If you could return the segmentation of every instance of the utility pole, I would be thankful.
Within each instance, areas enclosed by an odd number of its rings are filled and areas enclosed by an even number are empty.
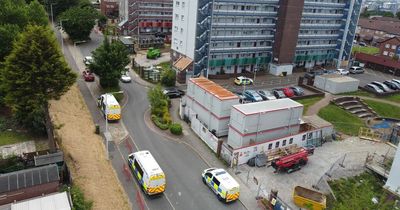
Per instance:
[[[55,3],[51,3],[50,5],[51,11],[51,22],[54,27],[54,21],[53,8],[53,4]]]
[[[62,52],[64,55],[64,45],[63,36],[62,29],[63,31],[62,22],[64,20],[60,20],[60,30],[61,40]]]

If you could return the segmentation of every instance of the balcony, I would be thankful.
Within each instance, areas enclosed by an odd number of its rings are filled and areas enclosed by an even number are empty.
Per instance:
[[[308,6],[313,7],[317,7],[328,8],[326,7],[333,8],[343,8],[347,5],[344,3],[334,3],[322,2],[306,1],[304,3],[304,7]]]
[[[270,62],[271,61],[271,57],[258,57],[256,58],[230,58],[220,59],[210,60],[209,63],[209,67],[232,66],[233,65],[249,65],[262,64],[266,64]]]
[[[227,28],[225,27],[240,28],[245,28],[243,27],[250,28],[263,28],[267,27],[269,28],[273,27],[274,28],[276,24],[274,23],[241,23],[223,22],[213,22],[212,25],[214,27],[220,27]]]
[[[274,37],[274,35],[233,35],[231,36],[219,35],[217,36],[211,36],[211,40],[216,41],[222,41],[239,40],[272,40]]]
[[[279,2],[279,0],[252,0],[251,2],[244,0],[218,0],[218,2],[229,3],[235,3],[252,4],[278,4]]]
[[[305,23],[301,23],[300,26],[301,29],[316,28],[334,28],[336,29],[341,27],[343,25],[341,24],[313,24]]]
[[[213,15],[220,16],[264,16],[262,17],[268,16],[273,17],[277,16],[277,12],[275,11],[255,11],[237,10],[214,10],[213,13]]]
[[[303,17],[306,18],[326,18],[335,19],[342,18],[343,16],[343,14],[339,14],[323,13],[303,13]]]
[[[316,49],[320,48],[325,50],[327,48],[336,48],[337,44],[336,43],[334,44],[322,44],[306,45],[298,45],[296,46],[296,50],[302,49],[300,50],[309,49]]]
[[[272,46],[263,46],[255,47],[249,46],[251,47],[241,47],[223,48],[212,48],[211,47],[210,52],[218,53],[231,52],[264,52],[270,50],[272,50]]]
[[[335,38],[339,37],[339,34],[299,34],[298,38],[301,39],[326,39]]]
[[[322,60],[331,59],[335,58],[335,54],[322,54],[308,55],[304,55],[300,54],[295,56],[295,62],[308,61],[317,61]]]

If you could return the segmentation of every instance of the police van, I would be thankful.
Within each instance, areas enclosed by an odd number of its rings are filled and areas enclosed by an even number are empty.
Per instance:
[[[121,108],[118,102],[114,96],[115,95],[109,94],[102,94],[98,99],[98,105],[103,113],[105,119],[109,120],[110,121],[116,121],[121,119]]]
[[[148,150],[144,150],[129,154],[128,159],[129,165],[133,173],[138,180],[142,188],[146,194],[151,195],[162,193],[165,191],[166,183],[166,179],[164,173],[154,158]]]
[[[210,168],[203,171],[202,176],[203,182],[211,188],[213,192],[217,195],[218,199],[225,202],[229,202],[237,200],[239,198],[240,192],[239,185],[237,181],[228,173],[223,169],[211,168]]]

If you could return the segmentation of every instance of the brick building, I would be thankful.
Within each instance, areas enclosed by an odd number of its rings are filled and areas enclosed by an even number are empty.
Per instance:
[[[370,19],[366,18],[360,18],[358,22],[356,33],[356,39],[368,43],[375,44],[385,39],[390,38],[397,36],[400,36],[400,20],[396,18],[384,17],[375,17]]]
[[[398,37],[392,37],[394,38],[389,38],[379,42],[380,55],[383,56],[392,58],[396,55],[399,56],[400,52],[400,38]]]
[[[113,19],[118,17],[118,10],[119,6],[118,4],[118,0],[101,0],[100,5],[101,14],[102,14],[108,17],[109,18]]]

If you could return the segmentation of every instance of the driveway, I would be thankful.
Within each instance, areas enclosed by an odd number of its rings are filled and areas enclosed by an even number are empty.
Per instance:
[[[361,81],[360,82],[359,86],[364,86],[374,81],[383,82],[386,80],[390,80],[394,78],[399,79],[399,77],[395,77],[395,76],[383,73],[379,71],[375,71],[371,69],[366,68],[364,73],[362,74],[350,74],[349,76],[357,79]]]

